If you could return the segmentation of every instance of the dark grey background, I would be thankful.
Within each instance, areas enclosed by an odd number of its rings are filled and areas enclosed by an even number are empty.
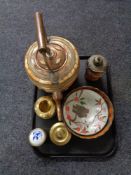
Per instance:
[[[131,18],[131,0],[56,0],[4,0],[0,0],[0,140],[0,175],[13,175],[18,174],[39,175],[43,174],[48,175],[80,174],[113,175],[127,175],[131,174],[131,101]],[[33,90],[33,86],[28,79],[24,69],[24,55],[27,48],[35,39],[35,31],[33,15],[36,10],[43,10],[45,20],[46,28],[48,35],[59,35],[68,39],[74,43],[78,49],[80,55],[89,55],[99,53],[107,57],[112,67],[112,76],[114,96],[116,112],[119,147],[116,155],[109,160],[104,162],[91,162],[79,160],[75,161],[70,159],[67,161],[63,159],[57,159],[51,160],[38,158],[33,152],[28,142],[28,134],[30,131],[32,118],[31,113]]]

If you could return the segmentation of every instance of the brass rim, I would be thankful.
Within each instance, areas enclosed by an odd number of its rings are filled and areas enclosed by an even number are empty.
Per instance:
[[[38,117],[42,118],[43,119],[48,119],[53,117],[55,113],[56,109],[55,104],[52,98],[53,97],[47,96],[42,96],[44,97],[40,97],[36,102],[34,106],[34,109]]]

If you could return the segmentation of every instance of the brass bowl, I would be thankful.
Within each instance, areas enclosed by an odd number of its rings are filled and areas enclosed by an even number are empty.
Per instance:
[[[41,97],[37,100],[35,104],[34,109],[38,117],[42,118],[43,119],[49,119],[54,116],[56,109],[55,104],[52,98],[53,97],[47,96],[43,96]]]

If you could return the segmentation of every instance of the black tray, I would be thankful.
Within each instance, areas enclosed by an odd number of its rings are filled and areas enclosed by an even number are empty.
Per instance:
[[[78,138],[74,135],[71,140],[67,145],[63,146],[57,146],[52,143],[49,138],[48,136],[48,138],[44,145],[41,146],[36,148],[34,146],[33,148],[36,154],[40,156],[47,157],[83,157],[95,160],[98,160],[108,158],[114,154],[116,150],[117,146],[115,120],[114,120],[112,125],[108,132],[104,135],[96,139],[89,140],[87,139],[82,139]],[[94,86],[104,91],[109,97],[112,102],[113,102],[113,96],[112,92],[111,83],[110,73],[109,66],[106,73],[103,77],[103,78],[95,82],[88,82],[86,81],[84,76],[86,67],[86,63],[89,56],[80,56],[81,64],[80,69],[79,76],[75,83],[65,92],[64,93],[64,97],[71,90],[75,88],[80,86],[87,85]],[[36,116],[34,112],[34,107],[33,109],[33,116],[32,129],[37,128],[42,128],[46,130],[49,134],[49,130],[52,125],[57,122],[57,116],[53,117],[53,118],[48,120],[44,120]],[[33,108],[34,106],[34,102],[41,96],[47,95],[51,95],[35,87],[34,97]]]

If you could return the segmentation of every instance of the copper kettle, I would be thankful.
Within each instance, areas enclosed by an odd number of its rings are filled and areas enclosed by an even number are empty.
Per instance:
[[[53,98],[56,103],[58,120],[61,121],[62,113],[61,106],[62,92],[70,87],[76,79],[78,75],[80,63],[78,53],[76,49],[72,43],[66,39],[61,37],[55,36],[49,36],[47,37],[43,23],[42,14],[36,11],[35,16],[36,25],[37,33],[37,41],[32,44],[28,49],[25,56],[25,69],[30,79],[33,83],[35,85],[39,88],[47,92],[52,93],[53,93]]]

